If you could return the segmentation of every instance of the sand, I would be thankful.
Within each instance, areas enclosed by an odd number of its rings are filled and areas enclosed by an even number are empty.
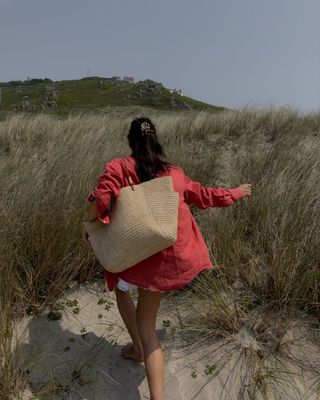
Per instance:
[[[73,286],[60,300],[69,301],[70,305],[65,307],[60,320],[48,320],[48,310],[38,317],[29,316],[20,321],[15,331],[22,342],[21,351],[26,362],[30,354],[35,361],[28,376],[28,386],[21,396],[23,400],[35,399],[104,400],[125,400],[150,399],[144,364],[123,358],[120,354],[122,346],[131,340],[118,313],[114,293],[104,291],[103,286],[96,284]],[[244,361],[243,354],[255,348],[256,344],[244,330],[224,341],[203,348],[195,342],[193,348],[186,347],[177,330],[178,322],[170,304],[163,297],[157,320],[157,331],[165,357],[165,400],[229,400],[245,398],[243,393],[250,380],[250,363]],[[267,399],[316,399],[315,388],[309,390],[312,383],[316,382],[316,377],[306,371],[295,369],[296,374],[286,383],[280,383],[275,393],[280,390],[279,397],[270,395]],[[320,352],[316,346],[302,350],[301,346],[294,346],[295,355],[303,357],[307,360],[310,355],[318,357]],[[136,302],[137,296],[136,290],[133,295]],[[257,398],[262,398],[257,391]],[[100,298],[104,301],[98,304]],[[291,364],[290,369],[294,370]]]

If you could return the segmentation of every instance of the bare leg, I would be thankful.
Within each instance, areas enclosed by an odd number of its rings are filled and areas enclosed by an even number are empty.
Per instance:
[[[160,304],[161,296],[161,292],[151,292],[142,288],[138,288],[139,295],[136,314],[136,320],[138,329],[144,350],[145,364],[150,394],[152,400],[163,400],[164,365],[164,359],[163,354],[158,337],[155,331],[155,326],[157,314]]]
[[[122,354],[127,358],[131,358],[137,361],[144,361],[143,348],[136,322],[136,310],[135,305],[133,301],[129,292],[125,292],[115,287],[116,296],[118,309],[121,316],[131,338],[133,344],[128,346],[128,345],[123,349]]]

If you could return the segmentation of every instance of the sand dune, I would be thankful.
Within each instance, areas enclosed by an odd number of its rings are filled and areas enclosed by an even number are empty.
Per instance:
[[[149,392],[143,364],[122,358],[120,354],[121,347],[130,340],[117,310],[114,293],[104,292],[102,285],[92,284],[70,289],[61,300],[69,301],[60,320],[49,320],[47,311],[38,317],[29,316],[19,323],[16,330],[17,336],[25,332],[21,350],[26,362],[30,357],[35,360],[35,366],[30,368],[29,385],[21,399],[49,399],[126,400],[149,399]],[[192,348],[186,348],[176,331],[177,321],[168,303],[163,298],[157,320],[157,330],[165,356],[165,400],[182,400],[201,399],[205,400],[240,399],[244,381],[250,372],[249,366],[242,362],[240,355],[244,348],[250,349],[254,345],[243,331],[231,339],[221,347],[221,343],[201,349],[196,343]],[[293,376],[291,382],[281,384],[279,396],[269,397],[281,399],[317,399],[316,395],[307,389],[311,384],[308,378],[317,379],[306,373],[302,376],[301,371],[296,370],[297,375]],[[305,349],[307,355],[298,349],[303,357],[318,356],[318,348]],[[210,365],[214,371],[220,371],[216,377],[210,371]],[[135,300],[138,293],[133,292]],[[211,355],[212,363],[208,364]]]

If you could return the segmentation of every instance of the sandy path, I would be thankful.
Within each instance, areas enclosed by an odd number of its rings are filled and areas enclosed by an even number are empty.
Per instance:
[[[114,293],[104,292],[102,286],[92,285],[71,288],[62,300],[77,301],[73,306],[67,306],[60,320],[49,320],[46,312],[38,317],[24,319],[16,330],[18,335],[27,327],[22,347],[22,351],[26,358],[29,353],[35,359],[38,353],[38,360],[29,375],[29,387],[22,396],[23,400],[31,399],[41,388],[46,391],[46,395],[32,398],[71,400],[126,400],[149,399],[147,380],[145,375],[144,364],[124,359],[120,355],[121,347],[130,340],[117,310]],[[229,347],[224,346],[224,350],[219,350],[218,344],[202,350],[195,344],[193,353],[188,354],[177,333],[172,332],[177,323],[166,301],[162,300],[157,321],[157,330],[165,355],[165,400],[227,400],[240,399],[241,384],[248,371],[244,363],[239,362],[239,352],[237,352],[237,339],[243,347],[247,339],[240,335],[232,340]],[[316,399],[315,395],[306,390],[307,385],[298,374],[296,385],[284,385],[281,399]],[[212,374],[206,373],[206,366],[212,354],[212,365],[222,366],[230,353],[235,354],[214,380]],[[170,326],[165,326],[164,321],[170,320]],[[98,304],[100,298],[107,302]],[[78,307],[78,315],[72,311]],[[56,390],[58,395],[49,395]],[[133,292],[135,301],[137,293]]]

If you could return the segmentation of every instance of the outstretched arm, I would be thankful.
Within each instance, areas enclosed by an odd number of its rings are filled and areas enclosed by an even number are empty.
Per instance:
[[[219,187],[216,188],[212,187],[204,187],[199,181],[194,181],[189,177],[185,175],[185,182],[186,188],[184,194],[185,200],[187,204],[193,204],[199,208],[204,209],[210,207],[224,207],[233,205],[236,201],[242,197],[247,195],[251,195],[251,184],[245,184],[241,185],[237,188],[232,189],[228,189]]]

